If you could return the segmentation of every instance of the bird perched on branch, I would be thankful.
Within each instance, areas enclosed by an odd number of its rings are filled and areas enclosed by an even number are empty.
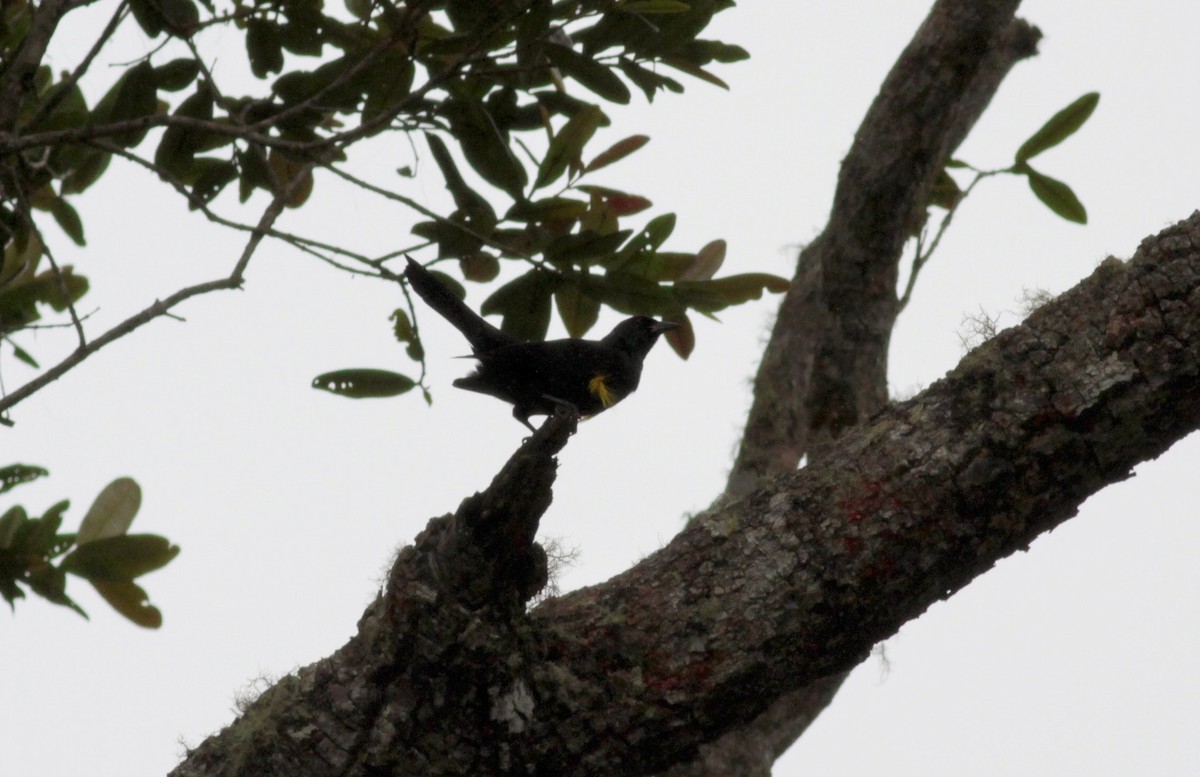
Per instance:
[[[618,324],[607,336],[597,341],[572,338],[540,342],[525,342],[501,331],[466,306],[455,294],[410,257],[404,274],[413,289],[435,311],[465,335],[478,362],[476,372],[453,382],[456,387],[492,396],[514,405],[513,416],[532,431],[529,416],[552,414],[558,406],[568,406],[585,418],[602,412],[634,392],[639,384],[643,362],[661,333],[677,328],[679,324],[636,315]]]

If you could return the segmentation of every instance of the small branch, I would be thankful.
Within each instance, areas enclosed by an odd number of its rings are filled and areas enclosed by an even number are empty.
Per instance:
[[[35,126],[58,106],[66,96],[71,88],[75,86],[83,75],[87,72],[95,58],[123,21],[128,14],[128,0],[123,0],[89,51],[70,75],[57,86],[54,93],[40,106],[38,112],[23,126]]]
[[[110,329],[86,345],[82,345],[62,361],[0,400],[0,414],[54,381],[104,347],[159,317],[169,315],[173,308],[190,298],[211,292],[241,287],[245,269],[262,240],[281,213],[292,192],[290,187],[273,199],[260,218],[231,272],[227,277],[197,284],[179,290],[163,300],[157,300],[151,305]],[[0,416],[5,425],[11,425],[11,420]],[[303,176],[303,171],[293,181],[293,186]]]
[[[77,333],[79,341],[79,348],[87,348],[87,341],[83,329],[81,319],[78,315],[66,284],[65,277],[54,257],[50,247],[31,220],[30,226],[38,235],[44,253],[48,260],[55,275],[59,292],[62,296],[69,313],[71,322]]]

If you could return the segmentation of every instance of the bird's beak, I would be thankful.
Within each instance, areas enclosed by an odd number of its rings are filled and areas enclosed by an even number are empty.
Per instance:
[[[661,321],[656,323],[651,327],[651,331],[655,334],[661,334],[681,327],[683,324],[669,321]]]

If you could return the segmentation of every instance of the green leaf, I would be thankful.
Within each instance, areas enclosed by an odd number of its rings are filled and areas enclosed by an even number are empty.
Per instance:
[[[611,164],[633,153],[650,141],[649,135],[633,135],[615,143],[596,157],[584,168],[585,172],[591,172]]]
[[[695,344],[695,333],[691,322],[686,313],[682,312],[676,315],[669,316],[668,320],[681,324],[679,328],[668,331],[664,336],[669,345],[681,358],[686,360],[694,350]]]
[[[406,353],[415,361],[420,361],[424,355],[423,346],[411,321],[407,312],[402,309],[395,309],[389,319],[393,321],[393,334],[400,343],[406,343]]]
[[[13,348],[13,355],[21,361],[35,369],[39,369],[40,366],[36,360],[26,351],[14,343],[9,341]]]
[[[512,153],[506,135],[502,134],[486,109],[476,100],[462,99],[449,101],[443,104],[442,109],[450,121],[453,137],[458,141],[469,164],[487,181],[516,199],[520,198],[527,181],[525,169]]]
[[[489,282],[498,276],[500,268],[499,259],[491,253],[483,251],[478,251],[461,257],[459,261],[463,275],[466,280],[477,282]]]
[[[691,10],[691,4],[677,0],[630,0],[617,6],[619,11],[630,13],[653,14],[681,13]]]
[[[20,485],[48,475],[48,470],[38,466],[18,464],[13,464],[0,469],[0,493],[6,492]],[[1,542],[0,547],[5,547]]]
[[[260,18],[253,18],[246,23],[246,48],[253,74],[260,79],[272,73],[281,72],[284,62],[281,38],[278,25]]]
[[[29,520],[24,509],[19,506],[12,506],[0,518],[0,550],[5,550],[14,546],[19,533],[27,526]]]
[[[642,276],[618,271],[611,271],[602,276],[589,276],[588,292],[613,309],[627,314],[664,315],[678,310],[679,304],[670,288],[661,285]]]
[[[554,136],[550,143],[545,157],[539,167],[539,171],[535,186],[543,187],[557,180],[571,163],[578,163],[584,146],[593,136],[603,117],[603,112],[596,106],[589,106],[573,116]]]
[[[590,57],[579,53],[569,47],[547,42],[542,49],[551,63],[558,67],[564,75],[569,76],[589,90],[608,101],[620,104],[627,104],[632,96],[629,89],[621,79],[607,66],[597,62]]]
[[[59,192],[64,195],[81,193],[97,181],[106,170],[111,160],[111,153],[96,150],[86,156],[80,164],[76,167],[63,179]]]
[[[790,287],[790,283],[784,278],[764,273],[747,273],[713,280],[676,282],[672,287],[676,297],[686,307],[707,313],[752,300],[759,299],[764,291],[782,293]]]
[[[80,525],[75,541],[80,545],[98,540],[122,535],[126,533],[140,507],[141,497],[140,487],[132,478],[122,477],[113,481],[104,488],[92,504]]]
[[[1015,154],[1015,161],[1018,165],[1057,145],[1076,132],[1088,119],[1098,104],[1099,92],[1089,92],[1076,100],[1053,116],[1038,130],[1024,142]]]
[[[583,265],[600,258],[609,256],[622,245],[632,232],[631,230],[624,230],[604,235],[591,230],[584,230],[579,233],[564,235],[555,238],[545,250],[545,258],[556,265]]]
[[[521,340],[534,341],[545,339],[551,315],[551,296],[558,280],[549,273],[534,269],[500,287],[481,305],[481,313],[485,315],[498,314],[502,316],[501,330]]]
[[[683,91],[682,86],[676,81],[658,72],[630,60],[622,58],[619,63],[619,67],[626,77],[642,90],[648,101],[652,102],[657,91],[664,88],[677,93]]]
[[[322,374],[313,379],[312,384],[313,388],[349,398],[379,398],[397,396],[410,390],[417,384],[414,380],[404,375],[380,369],[364,368],[354,368],[335,371]]]
[[[98,126],[135,119],[155,114],[158,108],[157,93],[157,79],[154,68],[146,60],[125,72],[98,103],[92,113],[92,120]],[[126,147],[136,146],[145,137],[147,130],[141,129],[112,135],[113,142]]]
[[[389,49],[371,69],[366,75],[367,81],[366,96],[362,112],[362,121],[367,122],[389,112],[395,112],[400,103],[410,95],[416,71],[412,59],[393,49]],[[386,125],[382,125],[378,131],[386,130]]]
[[[148,603],[148,594],[136,584],[131,581],[90,581],[98,593],[119,613],[135,624],[147,628],[159,628],[163,622],[160,610]]]
[[[679,276],[677,280],[686,281],[702,281],[711,279],[723,263],[726,253],[727,246],[725,240],[717,239],[707,244],[697,253],[695,258]]]
[[[726,82],[714,74],[695,64],[679,58],[673,57],[664,57],[662,60],[663,63],[699,79],[707,82],[726,90],[730,88]]]
[[[601,303],[584,291],[585,279],[569,277],[553,292],[556,307],[569,335],[576,338],[583,337],[597,321]]]
[[[82,246],[86,245],[82,222],[75,208],[61,197],[56,197],[53,201],[51,207],[51,213],[58,224],[76,245]]]
[[[178,555],[180,548],[172,544],[165,538],[155,535],[146,534],[132,535],[123,534],[78,544],[75,550],[66,556],[61,565],[63,570],[92,581],[107,581],[114,582],[131,580],[165,566]]]
[[[652,254],[668,239],[675,227],[676,217],[674,213],[666,213],[653,219],[617,253],[612,256],[608,261],[602,263],[606,268],[616,271],[622,270],[640,255]]]
[[[1030,168],[1025,168],[1024,173],[1034,194],[1057,215],[1066,220],[1081,224],[1087,224],[1087,215],[1086,210],[1073,191],[1066,183],[1040,173]]]
[[[955,180],[943,169],[936,180],[930,195],[929,204],[948,210],[953,209],[962,198],[962,191]]]
[[[441,172],[447,188],[455,201],[456,207],[462,210],[485,210],[491,213],[491,206],[484,197],[470,187],[460,173],[448,148],[440,137],[431,133],[424,133],[435,161]]]
[[[155,154],[155,164],[163,168],[185,182],[190,181],[194,158],[209,132],[178,126],[168,126],[162,136]],[[214,102],[213,95],[207,86],[199,84],[196,92],[185,99],[175,111],[175,115],[184,117],[208,120],[213,118]]]
[[[181,91],[190,85],[196,78],[200,71],[198,62],[190,58],[177,58],[161,66],[155,68],[155,76],[157,85],[160,90],[171,92]]]
[[[506,218],[517,221],[532,223],[542,223],[550,221],[571,221],[579,218],[588,210],[588,204],[579,200],[565,197],[552,197],[534,201],[516,202],[506,214]]]

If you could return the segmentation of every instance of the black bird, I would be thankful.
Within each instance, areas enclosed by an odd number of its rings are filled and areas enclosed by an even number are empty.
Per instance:
[[[563,404],[577,411],[582,417],[594,416],[624,399],[638,388],[643,361],[661,334],[680,326],[676,323],[656,320],[646,316],[635,316],[620,323],[599,342],[574,338],[540,342],[522,341],[501,331],[474,312],[423,267],[410,258],[404,274],[415,291],[430,307],[460,331],[471,345],[473,357],[479,362],[475,373],[454,381],[453,386],[493,396],[514,405],[513,416],[532,431],[530,415],[550,415]]]

